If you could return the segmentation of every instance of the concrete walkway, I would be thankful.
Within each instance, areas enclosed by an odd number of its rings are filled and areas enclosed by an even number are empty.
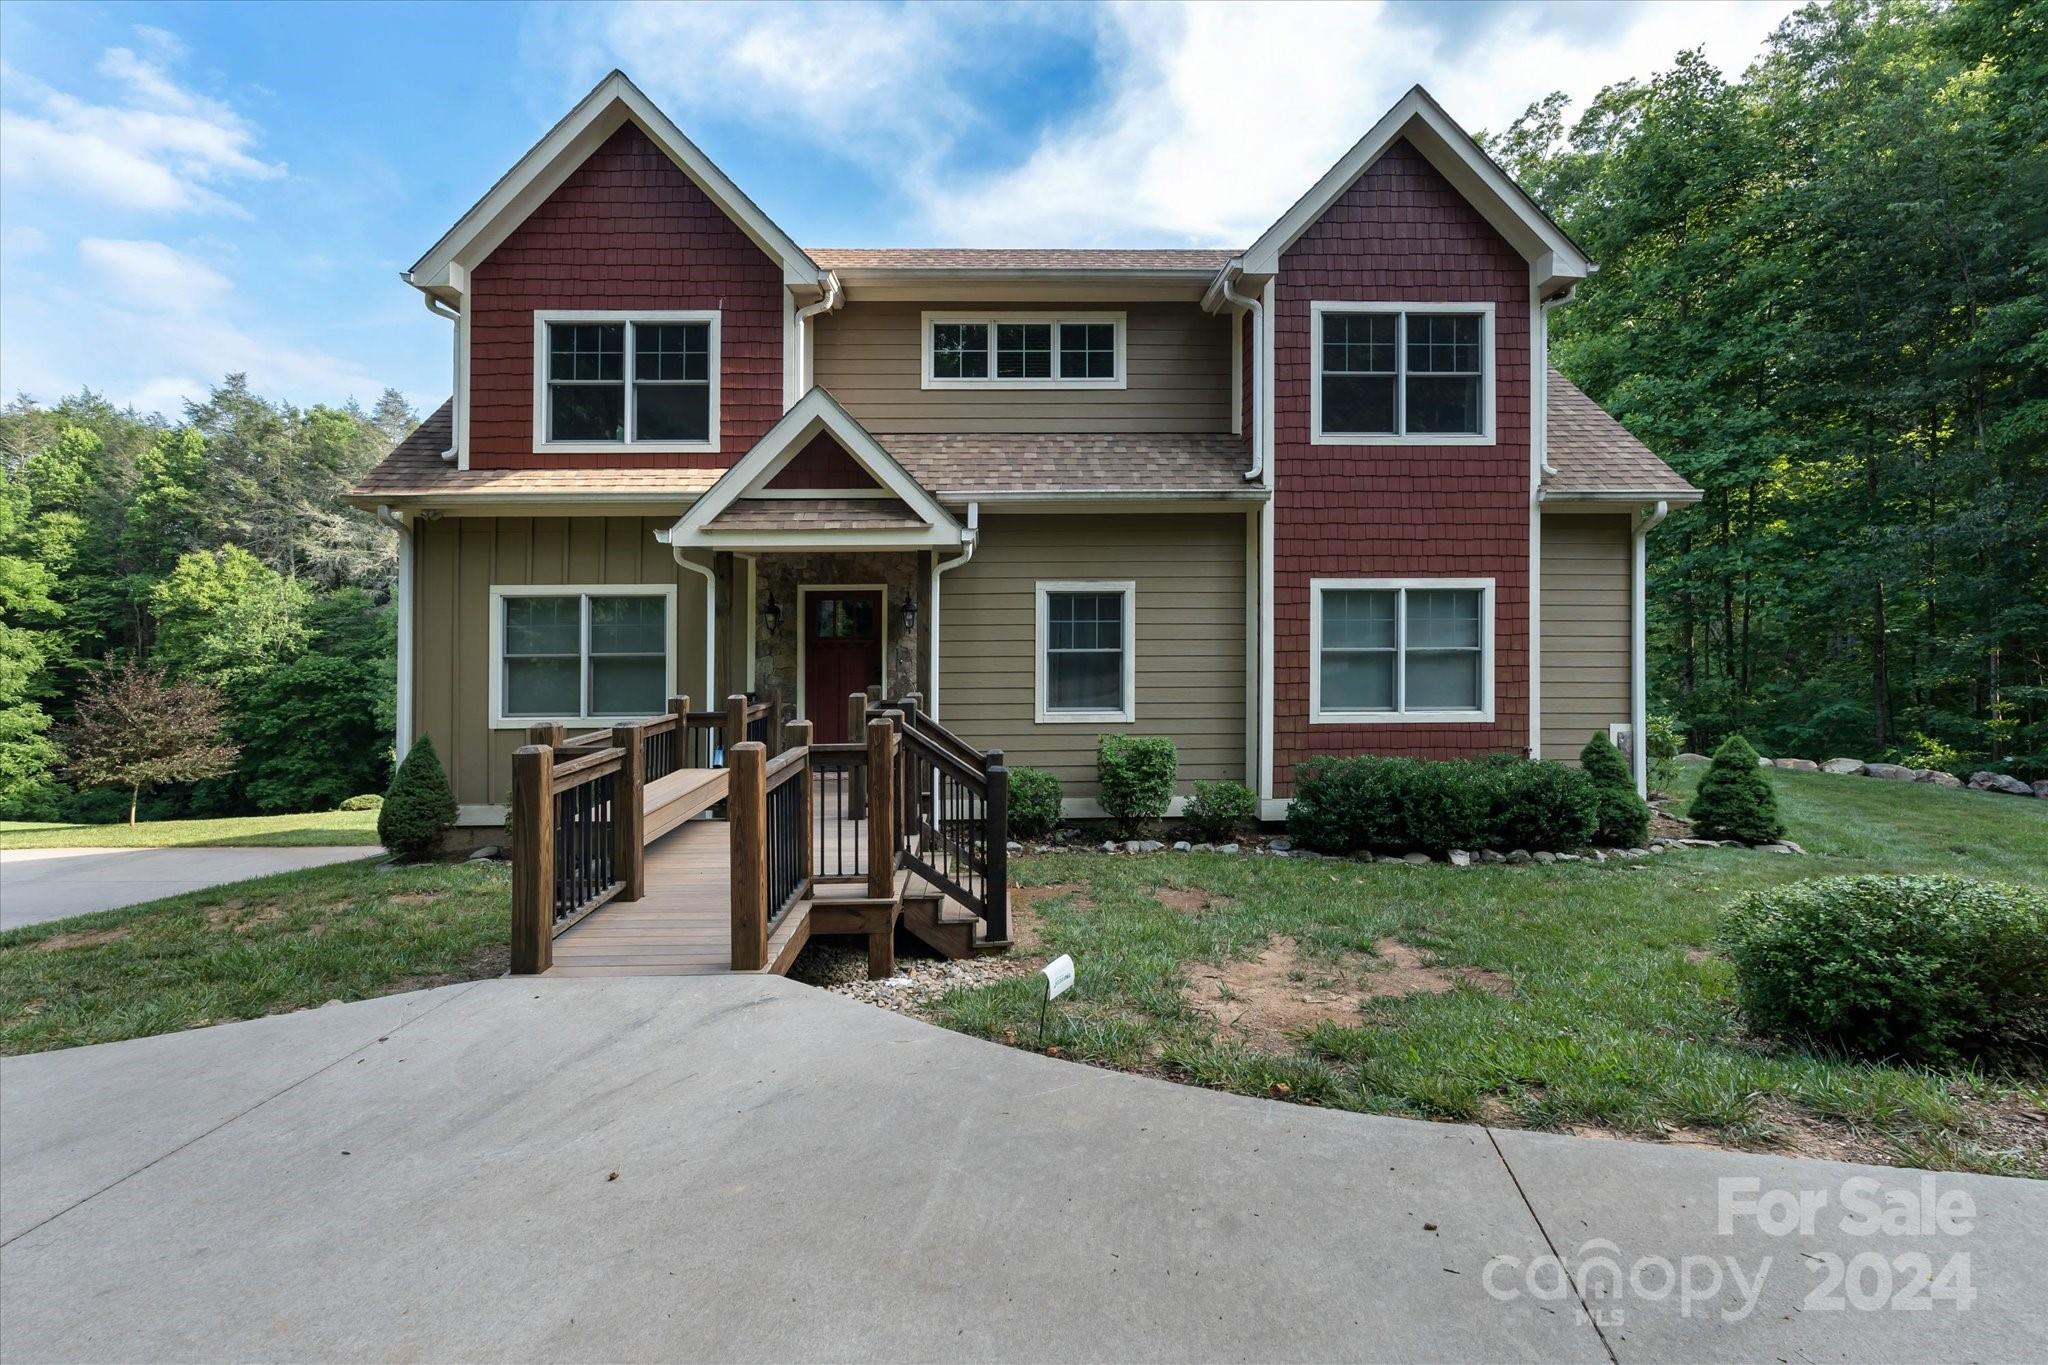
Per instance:
[[[221,1028],[0,1061],[0,1350],[9,1360],[265,1358],[603,1360],[906,1359],[1350,1360],[2013,1359],[2036,1357],[2048,1335],[2048,1184],[1978,1177],[1927,1177],[1952,1232],[1863,1236],[1842,1227],[1841,1182],[1858,1174],[1919,1200],[1921,1174],[1373,1118],[1220,1095],[1003,1049],[774,978],[488,981]],[[1912,1277],[1894,1257],[1968,1258],[1969,1309],[1829,1308],[1824,1256],[1868,1253],[1885,1263],[1855,1286],[1861,1302],[1883,1304]],[[1773,1236],[1748,1215],[1717,1232],[1718,1179],[1826,1197],[1812,1231]],[[1623,1267],[1622,1296],[1596,1296],[1597,1326],[1549,1258],[1553,1244],[1573,1266],[1604,1250]],[[1660,1263],[1695,1286],[1688,1302],[1666,1284]],[[1727,1283],[1731,1266],[1762,1289],[1752,1300]],[[1705,1295],[1709,1264],[1726,1287]]]
[[[0,851],[0,929],[121,907],[220,884],[378,855],[383,850],[373,846],[314,846],[310,847],[231,847],[139,849],[61,848]]]

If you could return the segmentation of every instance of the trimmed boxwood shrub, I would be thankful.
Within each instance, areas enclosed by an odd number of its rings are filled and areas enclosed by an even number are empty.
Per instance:
[[[1723,912],[1719,944],[1736,969],[1740,1002],[1753,1029],[1870,1056],[1939,1062],[1985,1052],[2035,1052],[2048,1043],[2048,896],[2035,889],[1957,878],[1871,875],[1808,880],[1750,893]]]
[[[1225,842],[1257,817],[1257,796],[1246,784],[1232,781],[1204,781],[1195,783],[1193,798],[1185,808],[1184,818],[1189,827],[1205,842]]]
[[[1627,761],[1605,733],[1595,731],[1581,751],[1581,769],[1593,783],[1597,797],[1597,825],[1595,841],[1604,845],[1628,848],[1642,845],[1648,840],[1651,810],[1636,792],[1634,778]]]
[[[1009,769],[1009,826],[1012,834],[1024,837],[1039,837],[1052,831],[1060,822],[1063,798],[1062,788],[1058,778],[1048,771],[1027,767]]]
[[[348,797],[339,804],[338,809],[345,812],[380,810],[383,804],[383,797],[375,794],[365,794]]]
[[[1760,771],[1758,755],[1741,735],[1732,736],[1717,749],[1687,813],[1699,834],[1707,838],[1730,839],[1752,844],[1771,843],[1781,839],[1786,831],[1772,788]]]
[[[1172,740],[1167,737],[1107,734],[1099,738],[1097,763],[1101,805],[1118,831],[1131,836],[1145,825],[1164,816],[1171,801],[1177,774],[1177,750]]]
[[[401,763],[379,811],[377,826],[379,838],[385,847],[407,859],[418,860],[438,853],[443,833],[455,823],[457,808],[445,772],[429,737],[421,736]]]
[[[1596,826],[1597,792],[1584,774],[1555,763],[1500,757],[1474,761],[1425,761],[1370,756],[1313,760],[1298,767],[1288,822],[1290,836],[1304,847],[1327,853],[1428,851],[1436,854],[1455,848],[1562,850],[1589,844]]]

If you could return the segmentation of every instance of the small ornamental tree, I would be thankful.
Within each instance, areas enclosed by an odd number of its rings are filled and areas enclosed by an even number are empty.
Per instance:
[[[1705,837],[1736,840],[1750,844],[1770,843],[1782,838],[1786,830],[1771,787],[1759,770],[1759,759],[1754,749],[1739,735],[1732,736],[1718,748],[1690,806],[1689,815],[1697,831]]]
[[[445,773],[430,738],[423,736],[417,739],[398,769],[379,811],[377,825],[379,840],[394,853],[411,860],[424,859],[439,851],[442,835],[455,821],[458,809]]]
[[[1596,842],[1630,849],[1647,842],[1651,810],[1638,794],[1627,761],[1605,733],[1595,731],[1581,751],[1581,768],[1594,784],[1598,798]]]
[[[129,824],[135,824],[140,791],[163,784],[197,781],[233,772],[239,750],[225,735],[220,691],[196,678],[168,684],[163,672],[131,659],[117,664],[111,658],[91,672],[77,702],[75,718],[62,732],[70,776],[82,786],[125,788],[129,793]]]

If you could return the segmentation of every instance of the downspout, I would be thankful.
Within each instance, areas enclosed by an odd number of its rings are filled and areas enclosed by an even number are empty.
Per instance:
[[[397,574],[394,592],[397,606],[395,681],[395,745],[398,760],[402,761],[411,748],[414,692],[413,662],[414,606],[413,601],[414,541],[404,517],[388,504],[380,504],[375,511],[377,520],[397,533],[399,538]]]
[[[1270,573],[1274,524],[1271,497],[1260,507],[1260,657],[1259,664],[1260,684],[1257,750],[1253,786],[1260,800],[1262,817],[1272,797],[1272,705],[1270,681],[1270,620],[1272,605]],[[1232,273],[1242,267],[1239,261],[1225,267],[1221,279],[1220,298],[1244,311],[1251,322],[1251,372],[1244,418],[1250,423],[1252,458],[1250,469],[1243,475],[1246,482],[1262,482],[1266,480],[1267,444],[1264,393],[1266,338],[1263,299],[1239,294],[1233,286]]]
[[[941,606],[941,582],[944,574],[971,561],[978,543],[979,502],[969,502],[966,526],[963,531],[963,553],[934,567],[931,610],[931,684],[929,698],[929,713],[934,721],[940,720]]]
[[[462,392],[464,381],[461,364],[461,314],[447,306],[431,294],[423,293],[422,297],[429,312],[454,324],[454,355],[451,368],[455,395],[451,405],[451,446],[439,454],[442,461],[451,463],[456,460],[461,437],[456,425],[463,407]]]
[[[808,325],[808,320],[815,315],[836,309],[841,301],[841,292],[836,273],[827,271],[822,277],[824,292],[819,301],[798,309],[795,315],[798,331],[799,357],[799,397],[812,387],[812,350]]]
[[[1631,586],[1631,763],[1639,795],[1647,797],[1646,608],[1646,539],[1648,534],[1665,520],[1670,510],[1668,501],[1659,500],[1648,514],[1639,519],[1632,541]]]
[[[715,618],[716,588],[715,573],[708,567],[702,566],[686,558],[682,547],[671,544],[672,556],[678,565],[701,576],[705,585],[705,636],[704,640],[705,662],[704,688],[701,701],[706,709],[715,709],[719,702],[716,695],[715,674],[716,624]],[[666,533],[662,533],[659,538],[666,540]]]
[[[1252,465],[1243,477],[1248,482],[1263,479],[1265,463],[1264,430],[1260,400],[1262,373],[1263,308],[1260,300],[1238,294],[1231,283],[1229,271],[1226,267],[1220,294],[1225,301],[1248,312],[1252,325],[1251,381],[1249,387],[1246,417],[1250,419],[1252,438]]]

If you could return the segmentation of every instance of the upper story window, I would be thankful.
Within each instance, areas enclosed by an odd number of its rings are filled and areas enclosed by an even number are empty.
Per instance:
[[[1125,315],[1121,313],[1024,313],[972,316],[927,313],[923,315],[923,388],[1125,388]]]
[[[719,426],[719,314],[714,311],[613,312],[536,311],[534,421],[537,451],[600,452],[622,449],[659,452],[717,451]]]
[[[1494,440],[1493,306],[1489,304],[1397,304],[1318,302],[1311,304],[1312,380],[1312,442],[1318,444],[1491,444]]]

